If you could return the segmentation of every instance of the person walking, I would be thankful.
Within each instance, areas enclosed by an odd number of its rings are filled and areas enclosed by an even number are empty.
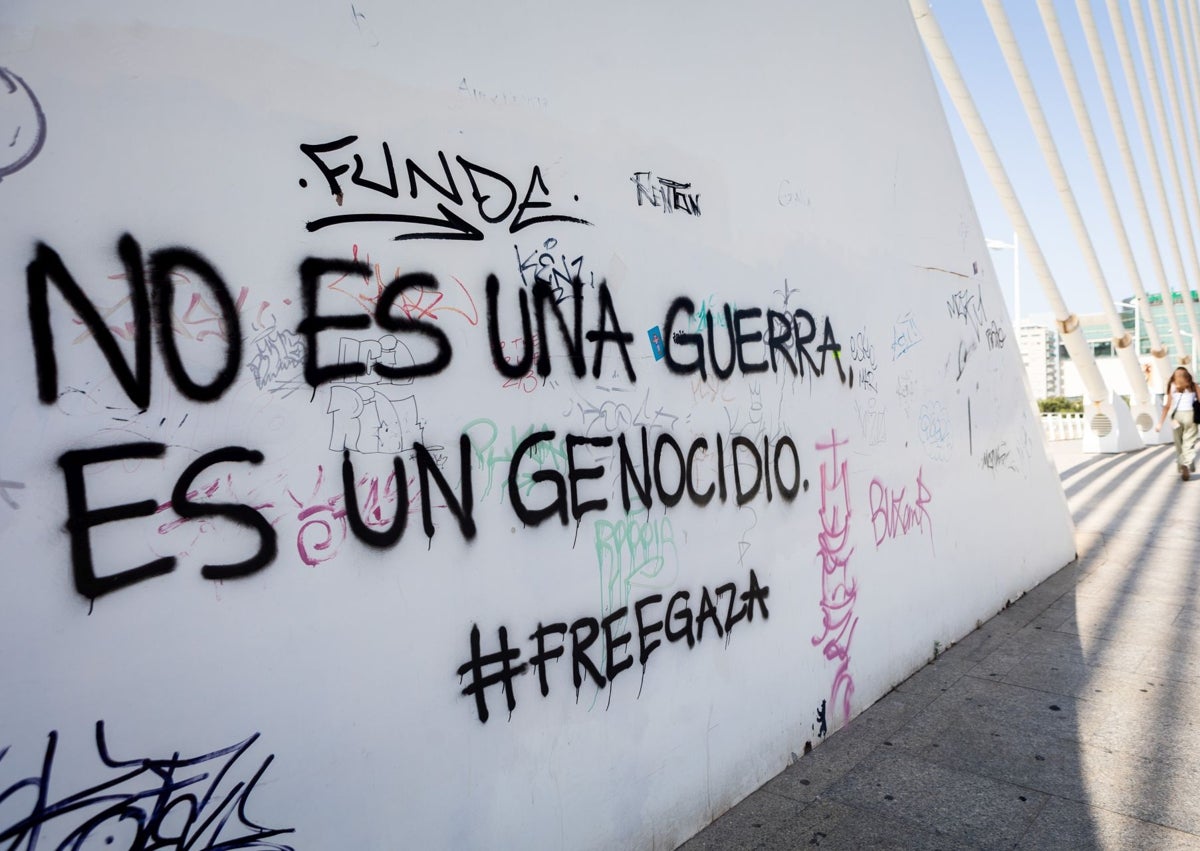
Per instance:
[[[1165,403],[1158,427],[1160,431],[1169,415],[1172,421],[1176,459],[1181,479],[1187,481],[1194,469],[1198,431],[1194,408],[1197,398],[1197,387],[1191,374],[1186,368],[1180,367],[1174,371],[1167,387]]]

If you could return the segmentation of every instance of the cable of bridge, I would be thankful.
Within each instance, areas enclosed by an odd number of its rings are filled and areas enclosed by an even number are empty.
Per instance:
[[[910,0],[910,7],[922,38],[933,63],[966,129],[1028,257],[1048,303],[1054,312],[1063,343],[1077,365],[1089,401],[1093,403],[1107,402],[1110,397],[1109,390],[1100,372],[1090,345],[1085,340],[1078,318],[1068,309],[1014,188],[938,23],[929,6],[928,0]]]
[[[1071,185],[1037,93],[1001,0],[982,0],[984,8],[1052,179],[1054,186],[1065,209],[1075,237],[1086,263],[1113,339],[1114,348],[1128,380],[1133,401],[1140,406],[1149,402],[1148,390],[1138,358],[1131,345],[1131,339],[1116,309],[1107,279]]]

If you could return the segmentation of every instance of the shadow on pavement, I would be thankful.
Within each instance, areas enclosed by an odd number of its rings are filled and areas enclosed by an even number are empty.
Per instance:
[[[1065,466],[1071,459],[1058,459],[1077,526],[1077,559],[997,614],[693,838],[686,849],[861,848],[931,849],[1200,848],[1200,726],[1194,720],[1200,689],[1200,482],[1179,482],[1170,446],[1157,448]]]

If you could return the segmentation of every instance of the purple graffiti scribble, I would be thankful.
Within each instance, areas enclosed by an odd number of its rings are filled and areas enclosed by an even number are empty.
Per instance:
[[[348,531],[345,508],[340,504],[344,496],[339,493],[330,497],[319,498],[324,480],[324,468],[319,464],[314,485],[310,496],[301,501],[290,488],[286,492],[298,509],[296,518],[301,524],[296,537],[297,552],[308,567],[314,567],[333,558],[337,553],[341,543],[346,539]]]
[[[821,589],[822,593],[820,604],[823,617],[823,633],[812,638],[812,646],[822,646],[826,659],[839,662],[831,688],[830,708],[841,707],[842,721],[849,720],[854,684],[850,670],[850,647],[858,620],[852,611],[857,595],[857,583],[849,574],[848,569],[853,547],[848,547],[851,510],[847,460],[839,457],[838,449],[847,445],[847,440],[839,440],[832,429],[829,443],[816,443],[817,451],[828,454],[820,464],[821,498],[820,512],[821,530],[818,536],[818,552],[822,565]]]
[[[871,519],[876,547],[879,548],[886,539],[893,539],[905,536],[914,531],[918,534],[928,534],[932,546],[933,542],[933,524],[926,507],[931,501],[931,493],[922,480],[923,469],[919,469],[916,480],[915,501],[907,495],[907,487],[897,489],[887,487],[877,478],[871,482],[869,496],[871,511]]]

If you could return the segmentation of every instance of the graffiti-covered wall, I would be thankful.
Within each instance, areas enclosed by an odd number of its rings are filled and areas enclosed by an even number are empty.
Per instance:
[[[102,847],[257,848],[668,847],[685,839],[961,635],[1073,556],[1070,521],[1027,397],[1019,354],[916,33],[904,5],[876,0],[756,4],[344,3],[122,3],[7,3],[0,32],[0,281],[4,285],[0,426],[0,844],[31,849]]]

